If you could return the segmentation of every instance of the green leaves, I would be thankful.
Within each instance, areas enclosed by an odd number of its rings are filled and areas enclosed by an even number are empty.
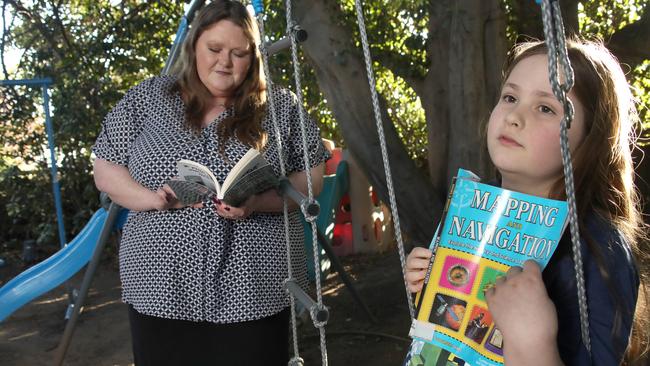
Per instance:
[[[104,117],[129,88],[146,78],[160,73],[167,56],[184,10],[184,3],[169,0],[151,1],[125,0],[71,0],[62,2],[34,1],[4,1],[6,19],[3,52],[11,48],[23,50],[24,54],[17,70],[2,70],[4,78],[16,79],[48,76],[54,79],[50,94],[66,223],[69,236],[77,232],[98,205],[98,194],[93,185],[90,150]],[[432,43],[445,41],[436,21],[447,17],[446,3],[438,0],[364,0],[364,15],[373,58],[379,91],[386,100],[389,114],[410,155],[422,169],[426,168],[427,133],[422,98],[412,86],[422,82],[429,71]],[[38,239],[44,243],[56,243],[56,225],[46,153],[41,90],[16,87],[0,89],[0,129],[2,156],[0,160],[0,241]],[[598,35],[607,40],[618,31],[646,16],[649,0],[566,1],[579,10],[575,18],[583,35]],[[343,144],[339,128],[317,84],[314,72],[303,53],[299,52],[305,106],[309,114],[320,124],[323,136]],[[500,36],[512,41],[521,33],[536,35],[542,27],[538,9],[528,0],[502,0],[508,16],[508,26]],[[650,101],[650,60],[633,66],[629,78],[635,87],[643,120],[648,121]],[[335,21],[348,30],[357,47],[341,51],[344,56],[361,52],[354,0],[326,1],[327,6],[339,7],[344,15]],[[277,40],[286,34],[284,1],[267,2],[265,29],[267,42]],[[271,74],[275,83],[293,90],[294,84],[290,53],[284,52],[271,58]],[[333,62],[345,57],[332,55]]]
[[[13,14],[17,20],[11,25],[7,24],[5,46],[26,51],[17,72],[3,76],[12,79],[48,76],[55,80],[50,90],[53,122],[59,163],[60,181],[64,206],[65,225],[69,236],[79,231],[98,205],[98,193],[93,186],[90,150],[105,115],[117,102],[128,88],[148,77],[158,74],[162,68],[183,12],[183,3],[171,1],[123,1],[114,6],[107,1],[76,0],[63,2],[57,7],[50,2],[34,1],[30,3],[6,2],[6,11]],[[31,238],[47,243],[58,245],[49,167],[46,163],[47,149],[40,89],[16,88],[0,88],[0,135],[2,139],[2,163],[0,171],[0,216],[9,218],[0,223],[0,240]]]

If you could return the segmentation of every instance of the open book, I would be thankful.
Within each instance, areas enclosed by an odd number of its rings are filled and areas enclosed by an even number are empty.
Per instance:
[[[191,204],[199,202],[213,195],[217,198],[235,207],[240,205],[253,195],[278,186],[279,181],[272,167],[265,158],[258,150],[251,148],[236,164],[226,177],[222,185],[220,184],[210,169],[199,163],[188,160],[181,160],[177,162],[178,178],[166,182],[174,192],[179,200],[184,204]]]
[[[497,278],[505,275],[510,266],[521,266],[528,259],[535,260],[543,269],[555,251],[567,224],[568,208],[566,202],[537,197],[481,183],[476,175],[460,168],[452,184],[439,226],[430,245],[433,255],[430,262],[422,291],[416,297],[416,315],[409,334],[414,340],[404,365],[460,365],[466,362],[474,366],[503,365],[502,336],[495,326],[487,307],[484,291],[495,283]]]

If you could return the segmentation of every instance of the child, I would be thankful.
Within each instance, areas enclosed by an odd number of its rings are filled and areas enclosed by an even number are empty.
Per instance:
[[[619,365],[625,359],[630,361],[644,349],[637,340],[645,341],[642,333],[647,331],[646,288],[635,261],[641,261],[640,245],[645,239],[637,195],[634,187],[631,149],[634,127],[637,117],[629,86],[618,62],[601,44],[587,41],[568,41],[567,46],[570,60],[575,72],[575,85],[568,94],[575,108],[575,116],[568,133],[574,169],[576,199],[581,239],[591,344],[591,358],[597,365]],[[516,46],[505,72],[500,99],[491,114],[488,125],[487,144],[491,159],[498,171],[501,187],[529,194],[557,199],[566,199],[560,149],[560,122],[563,116],[563,106],[553,95],[548,76],[547,52],[544,42],[530,42]],[[504,357],[506,365],[592,365],[581,339],[577,292],[568,228],[558,248],[542,275],[538,265],[531,261],[525,263],[523,268],[514,267],[485,294],[488,307],[504,339]],[[406,264],[406,277],[410,291],[421,291],[431,251],[416,247],[409,255]]]

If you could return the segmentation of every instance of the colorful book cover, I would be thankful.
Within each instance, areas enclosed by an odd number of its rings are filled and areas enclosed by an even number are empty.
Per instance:
[[[460,360],[439,363],[443,365],[462,365],[463,361],[473,366],[503,365],[501,332],[494,326],[483,292],[485,288],[493,285],[498,277],[504,275],[511,266],[522,266],[527,259],[534,259],[543,269],[556,249],[567,223],[568,209],[566,202],[548,199],[507,190],[479,182],[478,177],[469,171],[460,169],[453,183],[441,221],[430,247],[434,254],[431,261],[423,289],[416,298],[417,313],[410,330],[410,335],[414,340],[405,365],[419,366],[438,365],[438,358],[422,356],[422,349],[427,350],[428,354],[435,354],[427,344],[446,350],[445,357],[450,354]]]

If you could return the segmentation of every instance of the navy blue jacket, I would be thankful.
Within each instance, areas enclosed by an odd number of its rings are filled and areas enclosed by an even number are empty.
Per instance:
[[[556,306],[559,326],[558,341],[560,355],[565,365],[619,365],[628,342],[631,329],[639,284],[639,275],[628,244],[622,236],[608,222],[596,215],[591,215],[585,219],[586,233],[597,248],[599,255],[587,248],[585,234],[582,238],[582,255],[589,315],[589,327],[593,364],[590,359],[581,339],[580,323],[574,265],[572,257],[570,231],[568,226],[556,252],[542,274],[549,296]],[[599,260],[604,269],[604,274],[599,267]],[[610,276],[607,281],[604,276]]]

